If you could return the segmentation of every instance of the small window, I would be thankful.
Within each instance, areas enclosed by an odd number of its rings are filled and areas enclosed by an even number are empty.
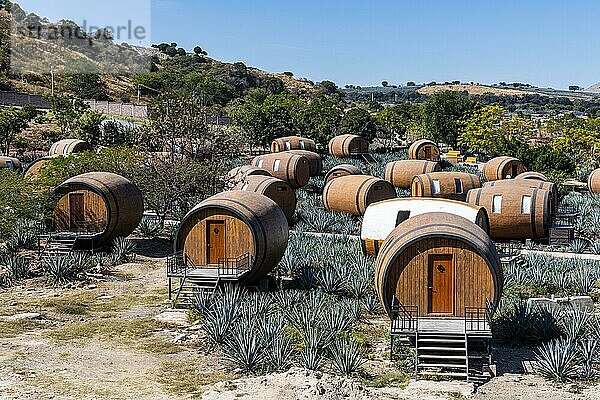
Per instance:
[[[280,167],[281,162],[280,160],[276,160],[274,164],[273,170],[274,172],[278,172]]]
[[[441,190],[440,188],[440,184],[439,180],[435,179],[432,181],[433,187],[433,193],[431,194],[440,194]]]
[[[523,214],[531,214],[531,196],[524,196],[522,197],[521,212]]]
[[[493,213],[500,214],[502,213],[502,195],[494,195],[493,199],[492,210]]]
[[[304,150],[305,149],[305,145],[304,141],[301,140],[299,143],[299,145],[300,149]]]
[[[288,190],[289,189],[285,186],[278,186],[277,189],[277,191],[282,192],[284,192]]]
[[[247,190],[249,186],[249,184],[247,183],[245,184],[244,184],[241,190],[243,191],[247,191]]]
[[[463,194],[464,192],[462,181],[462,180],[457,178],[456,180],[455,178],[455,193],[458,194]]]
[[[396,227],[410,218],[410,211],[399,211],[397,217],[396,223]]]
[[[258,162],[258,168],[262,168],[264,163],[264,160],[262,159],[261,158]]]
[[[292,150],[291,149],[291,145],[289,141],[286,141],[285,143],[285,147],[286,151]]]
[[[6,167],[10,170],[14,170],[14,166],[12,161],[11,160],[7,160],[6,163]]]

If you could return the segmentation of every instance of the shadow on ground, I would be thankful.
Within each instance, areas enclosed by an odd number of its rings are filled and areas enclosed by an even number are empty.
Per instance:
[[[165,258],[173,254],[173,246],[172,242],[166,239],[162,238],[153,238],[153,239],[138,237],[130,238],[136,245],[135,253],[142,256],[152,258]]]

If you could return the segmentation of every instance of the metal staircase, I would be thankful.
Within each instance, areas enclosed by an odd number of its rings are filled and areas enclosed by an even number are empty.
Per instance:
[[[45,235],[41,239],[46,242],[43,247],[39,246],[41,250],[38,256],[40,262],[44,263],[48,260],[52,259],[56,257],[64,257],[69,255],[73,252],[77,238],[75,237],[65,237],[57,236],[51,234]]]
[[[431,377],[431,376],[460,378],[469,379],[468,341],[465,334],[434,332],[429,333],[421,332],[417,332],[416,337],[416,375],[419,377]]]
[[[167,271],[169,300],[172,300],[174,306],[185,308],[190,307],[193,303],[195,295],[198,290],[205,290],[212,293],[224,282],[235,282],[240,280],[249,272],[252,260],[250,254],[245,254],[239,257],[230,259],[225,258],[219,260],[217,265],[212,267],[207,266],[203,267],[196,266],[190,258],[184,252],[179,252],[167,258]]]

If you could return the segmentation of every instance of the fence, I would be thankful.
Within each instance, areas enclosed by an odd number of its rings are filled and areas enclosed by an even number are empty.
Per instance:
[[[105,101],[89,100],[84,100],[85,103],[90,106],[91,110],[100,112],[107,115],[144,119],[148,119],[148,109],[147,105],[137,105],[129,103],[125,103]]]
[[[91,110],[100,112],[106,115],[137,118],[140,119],[148,119],[148,105],[106,101],[90,100],[84,100],[84,103],[88,105]],[[42,95],[17,92],[0,91],[0,105],[5,106],[16,106],[20,107],[26,105],[33,105],[41,109],[51,109],[50,104],[46,101]],[[219,116],[206,116],[206,124],[213,125],[226,126],[231,124],[231,120],[227,117]]]
[[[0,104],[4,106],[14,106],[21,107],[27,105],[32,105],[38,108],[43,109],[50,109],[50,104],[44,99],[42,95],[18,92],[2,91],[0,94]]]

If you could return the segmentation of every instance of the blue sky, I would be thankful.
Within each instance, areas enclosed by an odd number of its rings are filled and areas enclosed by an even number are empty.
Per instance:
[[[346,84],[372,85],[385,80],[394,83],[458,80],[488,83],[517,81],[560,88],[573,84],[588,86],[600,80],[600,45],[598,25],[600,14],[600,1],[594,0],[420,0],[344,0],[319,1],[229,0],[196,1],[192,0],[152,0],[151,42],[174,41],[189,49],[200,44],[212,57],[226,61],[238,61],[274,72],[292,71],[299,77],[305,77],[315,81],[332,80],[342,86]],[[151,0],[106,0],[95,2],[68,0],[22,0],[23,4],[39,10],[41,14],[53,17],[60,15],[81,21],[83,15],[89,15],[110,25],[119,13],[134,15],[148,8]],[[101,4],[102,8],[93,10],[93,4]],[[63,7],[70,1],[78,6]]]

